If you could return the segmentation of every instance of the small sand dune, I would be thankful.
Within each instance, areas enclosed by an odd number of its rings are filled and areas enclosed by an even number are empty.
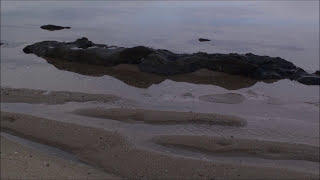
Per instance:
[[[1,112],[1,131],[7,132],[51,146],[56,147],[68,152],[76,155],[79,159],[102,169],[109,173],[115,174],[127,179],[319,179],[319,174],[307,172],[302,172],[290,169],[275,167],[268,167],[229,163],[220,163],[196,159],[192,159],[154,151],[148,151],[131,145],[125,137],[116,132],[68,123],[22,114]]]
[[[69,143],[70,144],[75,143],[74,149],[75,148],[79,150],[85,146],[120,146],[120,145],[124,146],[126,143],[125,139],[118,134],[113,132],[103,131],[103,129],[98,129],[87,127],[83,127],[79,125],[68,123],[56,121],[19,113],[1,112],[1,130],[8,131],[11,133],[19,135],[19,134],[23,134],[29,138],[37,140],[41,137],[40,139],[50,139],[54,142],[57,142],[66,136],[70,136],[70,138],[67,138],[58,145],[67,147]],[[74,138],[79,135],[85,135],[85,142],[81,143],[76,143],[78,141]],[[53,130],[46,132],[44,132],[51,128],[55,128],[57,130]]]
[[[235,93],[227,93],[223,94],[214,94],[201,96],[200,95],[199,100],[209,102],[216,103],[233,104],[237,104],[242,103],[245,99],[245,97],[243,95]]]
[[[12,103],[19,103],[42,104],[63,104],[69,102],[85,102],[94,101],[102,103],[113,103],[119,101],[126,102],[130,101],[113,95],[103,94],[91,94],[78,92],[56,91],[47,91],[43,90],[25,89],[5,88],[1,88],[1,102]]]
[[[249,157],[253,157],[269,159],[286,160],[304,160],[308,161],[319,162],[319,147],[315,146],[301,144],[285,143],[280,142],[264,141],[244,139],[228,138],[218,137],[196,136],[158,136],[152,140],[157,143],[162,145],[181,148],[189,150],[194,150],[217,155],[226,156]]]
[[[98,108],[88,108],[86,109],[79,109],[71,113],[79,115],[98,118],[112,119],[127,122],[132,122],[141,121],[145,123],[154,124],[207,124],[214,125],[237,126],[245,126],[247,121],[239,117],[233,116],[216,114],[212,113],[204,113],[184,112],[164,111],[141,109],[115,108],[108,109]]]

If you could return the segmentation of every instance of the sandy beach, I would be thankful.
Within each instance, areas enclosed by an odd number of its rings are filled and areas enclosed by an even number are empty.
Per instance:
[[[58,158],[50,154],[42,152],[33,148],[27,147],[20,144],[1,135],[1,179],[120,179],[119,177],[109,174],[105,172],[79,162],[73,162],[62,158]]]
[[[100,168],[108,172],[113,173],[125,178],[132,178],[145,179],[154,178],[156,173],[157,179],[172,178],[180,178],[182,173],[184,177],[200,179],[220,178],[227,179],[249,179],[254,179],[264,177],[280,179],[316,179],[319,175],[305,172],[298,172],[281,168],[267,167],[218,163],[207,161],[185,158],[164,153],[149,151],[135,147],[119,133],[72,124],[59,122],[54,120],[45,119],[23,114],[3,112],[1,112],[1,123],[2,131],[6,132],[44,144],[62,149],[75,155],[82,161]],[[280,148],[280,156],[285,159],[295,158],[288,153],[282,151],[286,146],[275,144],[272,145]],[[310,152],[307,151],[305,155],[297,156],[296,157],[309,160],[308,153],[313,153],[316,148],[310,147]],[[186,143],[177,140],[182,144],[188,146],[188,142],[194,142],[192,138],[186,137]],[[252,145],[254,151],[255,143],[248,141],[247,145]],[[104,177],[100,174],[96,176]],[[8,142],[8,148],[11,147]],[[257,155],[266,155],[258,153]],[[10,174],[4,174],[11,177]],[[211,144],[204,144],[204,146],[209,145]],[[172,144],[175,142],[167,142]]]
[[[1,1],[0,78],[1,168],[0,179],[93,179],[182,180],[186,179],[195,180],[275,180],[318,180],[320,176],[320,125],[319,14],[319,1],[187,1],[182,3],[170,1],[119,1],[19,1]]]

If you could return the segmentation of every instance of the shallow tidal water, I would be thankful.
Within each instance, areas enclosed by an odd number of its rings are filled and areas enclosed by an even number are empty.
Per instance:
[[[228,1],[202,2],[132,2],[84,2],[80,1],[60,2],[6,2],[1,2],[1,42],[7,43],[1,47],[1,87],[39,89],[53,91],[70,91],[105,94],[112,94],[137,101],[136,107],[157,110],[204,112],[235,115],[248,120],[248,126],[240,128],[200,125],[164,125],[128,124],[110,120],[82,117],[68,113],[78,108],[89,107],[121,107],[122,105],[110,105],[94,103],[69,103],[62,105],[34,105],[22,103],[2,103],[1,111],[19,112],[64,121],[109,129],[117,129],[131,137],[132,141],[151,149],[157,147],[144,142],[149,137],[167,134],[222,136],[237,136],[237,137],[309,144],[319,146],[319,86],[307,86],[294,81],[284,80],[273,82],[256,82],[248,86],[240,86],[232,90],[218,84],[196,84],[188,82],[177,82],[173,80],[165,80],[143,88],[134,85],[134,76],[124,80],[111,75],[96,76],[82,75],[75,71],[60,70],[43,59],[31,54],[24,54],[22,50],[26,45],[45,40],[72,41],[85,36],[93,42],[126,47],[141,45],[168,50],[179,53],[192,53],[200,51],[211,53],[251,53],[283,58],[308,71],[313,72],[319,69],[319,1],[297,2],[284,1],[274,2],[245,1],[241,2]],[[211,94],[240,94],[242,99],[234,103],[210,101]],[[40,25],[53,24],[72,27],[68,30],[52,31],[41,30]],[[311,167],[313,172],[319,165],[305,163],[306,167]],[[199,42],[197,38],[209,38],[211,42]],[[294,168],[299,168],[299,163],[294,163]],[[185,156],[201,156],[194,153]],[[282,162],[287,166],[291,162]]]

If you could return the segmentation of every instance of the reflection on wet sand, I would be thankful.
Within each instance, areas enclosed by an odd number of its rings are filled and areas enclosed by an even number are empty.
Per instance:
[[[220,72],[216,72],[205,69],[201,69],[192,73],[182,74],[170,76],[163,76],[142,72],[138,68],[138,66],[129,64],[121,64],[116,66],[110,67],[83,64],[63,61],[58,59],[46,58],[46,61],[56,67],[57,69],[62,70],[73,72],[84,75],[93,76],[97,77],[106,75],[111,76],[131,86],[142,88],[147,88],[154,84],[158,84],[168,79],[178,82],[185,82],[197,84],[210,84],[222,87],[229,90],[235,90],[250,87],[254,85],[257,81],[250,78],[240,76],[232,75]]]

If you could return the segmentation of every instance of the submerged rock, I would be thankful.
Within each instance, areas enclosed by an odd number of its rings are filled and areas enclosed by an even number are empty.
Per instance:
[[[44,25],[39,28],[51,31],[60,30],[65,29],[69,29],[72,27],[67,27],[52,25]]]
[[[201,42],[211,41],[212,40],[201,38],[197,39]]]
[[[82,38],[72,42],[45,41],[36,43],[28,46],[22,50],[26,53],[32,53],[44,58],[59,59],[65,61],[86,64],[106,66],[113,66],[121,64],[137,64],[141,72],[147,72],[167,76],[188,73],[204,68],[214,71],[224,72],[230,74],[246,76],[257,80],[280,79],[289,79],[296,80],[304,84],[311,85],[320,85],[320,77],[316,74],[311,74],[296,66],[290,62],[278,57],[260,56],[249,53],[247,54],[238,54],[234,53],[226,54],[209,54],[201,52],[190,54],[177,54],[166,50],[156,49],[140,46],[129,48],[111,46],[100,44],[96,44],[90,41],[86,38]]]

